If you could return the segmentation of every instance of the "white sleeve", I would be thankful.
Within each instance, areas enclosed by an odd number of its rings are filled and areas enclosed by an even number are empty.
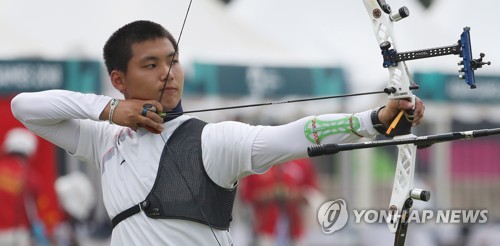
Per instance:
[[[262,173],[266,171],[273,165],[296,159],[308,157],[307,152],[308,147],[316,144],[308,139],[305,134],[305,128],[307,124],[314,116],[309,116],[287,124],[278,126],[269,126],[264,128],[256,137],[252,148],[252,169],[254,173]],[[372,125],[370,115],[372,110],[368,110],[351,116],[359,120],[359,129],[355,132],[364,137],[372,137],[378,134]],[[351,132],[344,131],[327,135],[321,140],[321,144],[357,142],[361,137]],[[324,114],[316,117],[316,119],[326,121],[332,121],[349,118],[351,114]]]
[[[242,177],[255,173],[262,173],[266,171],[273,165],[296,159],[307,157],[307,147],[314,144],[305,136],[304,129],[307,123],[313,116],[309,116],[287,124],[278,126],[252,126],[237,122],[223,122],[215,124],[208,124],[203,131],[202,138],[203,159],[207,172],[214,182],[223,187],[230,188]],[[371,122],[370,116],[371,110],[353,115],[359,120],[359,126],[357,133],[366,137],[372,137],[377,134]],[[360,137],[350,133],[330,134],[323,138],[321,143],[341,143],[358,141]],[[341,119],[351,115],[339,114],[326,114],[315,117],[324,121]]]
[[[202,156],[204,165],[208,175],[215,183],[222,187],[229,188],[233,186],[241,175],[248,175],[252,173],[251,167],[252,153],[252,146],[256,137],[264,127],[260,126],[252,126],[243,123],[231,121],[226,121],[221,123],[207,124],[203,130],[202,135]]]
[[[80,120],[85,119],[89,119],[95,121],[99,121],[99,116],[108,103],[112,98],[105,96],[90,94],[85,94],[76,92],[61,90],[49,90],[47,91],[28,93],[21,93],[14,98],[11,103],[11,108],[15,117],[28,128],[36,134],[64,149],[71,153],[75,153],[77,149],[80,138]]]

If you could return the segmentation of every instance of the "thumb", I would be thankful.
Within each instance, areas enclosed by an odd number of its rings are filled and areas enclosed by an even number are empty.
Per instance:
[[[414,109],[414,105],[411,101],[399,99],[397,102],[397,105],[399,109],[407,110]]]

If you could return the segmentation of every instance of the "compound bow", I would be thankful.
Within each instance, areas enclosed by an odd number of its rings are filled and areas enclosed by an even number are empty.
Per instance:
[[[413,188],[416,151],[418,147],[427,147],[438,142],[486,136],[500,133],[500,129],[495,129],[448,133],[438,135],[417,137],[411,133],[411,112],[400,112],[408,116],[399,121],[392,124],[398,124],[399,132],[392,140],[385,140],[353,144],[327,144],[308,147],[308,153],[310,157],[327,154],[333,154],[346,150],[392,145],[397,145],[399,150],[398,157],[391,198],[388,209],[389,213],[387,224],[390,231],[395,234],[395,245],[404,245],[408,226],[408,219],[414,199],[426,201],[430,200],[430,191]],[[363,0],[372,24],[375,36],[383,57],[383,67],[388,69],[389,73],[388,87],[384,90],[388,95],[389,99],[404,99],[415,102],[415,98],[410,89],[413,79],[404,61],[447,55],[459,55],[462,59],[457,65],[461,66],[459,78],[464,79],[471,89],[476,88],[474,71],[484,65],[490,65],[490,62],[483,62],[484,53],[480,53],[480,59],[473,59],[470,38],[469,27],[464,28],[459,41],[455,44],[449,46],[427,49],[405,52],[398,52],[394,31],[394,23],[409,16],[409,11],[407,7],[402,7],[393,12],[385,0]]]

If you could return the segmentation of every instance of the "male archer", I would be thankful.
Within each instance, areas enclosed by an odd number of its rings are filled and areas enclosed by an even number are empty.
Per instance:
[[[424,111],[423,103],[417,99],[414,104],[406,101],[387,101],[386,106],[357,113],[308,116],[283,125],[273,126],[256,126],[234,121],[207,123],[195,117],[182,114],[181,98],[184,84],[184,71],[179,61],[178,44],[171,34],[160,25],[149,21],[135,21],[120,28],[110,36],[104,47],[104,59],[112,85],[123,94],[124,99],[117,99],[102,95],[87,94],[62,90],[53,90],[30,93],[21,93],[12,100],[12,110],[16,118],[33,132],[66,150],[75,157],[92,164],[100,171],[105,206],[114,226],[111,245],[232,245],[229,229],[233,204],[238,180],[251,174],[261,174],[278,164],[291,160],[307,157],[307,147],[313,144],[351,142],[364,137],[374,137],[380,133],[374,128],[374,123],[386,128],[401,108],[407,110],[414,108],[414,125],[418,125],[422,119]],[[321,125],[326,122],[337,124]]]

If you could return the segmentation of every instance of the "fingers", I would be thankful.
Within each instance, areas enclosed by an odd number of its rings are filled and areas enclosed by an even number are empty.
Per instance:
[[[162,132],[164,128],[163,123],[163,118],[158,115],[158,113],[163,112],[163,108],[161,104],[159,102],[153,101],[149,101],[143,105],[143,108],[141,109],[140,116],[137,123],[136,123],[139,127],[143,127],[147,130],[153,133],[160,133]]]
[[[115,110],[113,118],[113,122],[118,125],[124,126],[136,130],[140,127],[142,127],[149,131],[153,133],[160,133],[164,130],[163,122],[163,118],[157,114],[163,112],[163,107],[159,102],[152,100],[147,100],[129,99],[127,100],[122,100],[119,106]]]
[[[382,123],[388,122],[394,118],[402,109],[407,112],[406,118],[412,122],[412,126],[416,126],[422,123],[424,115],[425,107],[423,102],[417,97],[415,99],[415,103],[413,103],[409,100],[401,99],[394,100],[390,100],[386,105],[386,111],[385,109],[381,116],[379,113],[379,117]]]
[[[148,118],[154,121],[154,122],[162,124],[163,122],[163,118],[159,116],[156,112],[151,109],[151,107],[148,111],[148,108],[144,107],[141,111],[140,115],[145,118]],[[144,123],[142,122],[141,122],[139,123]]]
[[[138,123],[136,123],[138,127],[142,127],[149,131],[153,133],[159,134],[160,133],[164,130],[163,121],[163,120],[160,116],[155,113],[148,111],[147,116],[143,116],[141,115]],[[161,123],[157,122],[158,118],[159,118]]]
[[[398,109],[399,110],[403,110],[412,112],[411,115],[407,116],[408,119],[412,122],[412,126],[416,126],[422,123],[424,115],[425,107],[424,103],[417,97],[415,99],[415,104],[407,100],[400,99],[396,100],[396,105]]]
[[[396,105],[399,110],[405,110],[405,111],[409,110],[414,109],[414,106],[412,102],[407,100],[398,99],[397,101],[396,99]]]
[[[414,120],[412,125],[415,126],[416,126],[422,123],[423,121],[425,109],[425,105],[424,104],[419,98],[416,98],[415,103]]]
[[[150,111],[154,112],[158,114],[163,112],[163,106],[157,101],[147,101],[143,104],[143,108],[145,108]]]

